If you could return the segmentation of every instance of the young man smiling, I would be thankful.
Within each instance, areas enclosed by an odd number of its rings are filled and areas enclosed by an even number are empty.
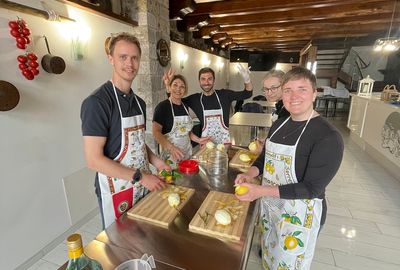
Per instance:
[[[139,69],[141,54],[140,44],[137,38],[128,33],[121,33],[111,38],[109,45],[109,51],[108,58],[113,70],[111,80],[106,82],[83,101],[81,111],[82,129],[86,162],[89,168],[97,171],[95,183],[104,229],[112,223],[150,191],[164,188],[164,183],[159,177],[152,175],[149,169],[149,162],[159,170],[171,168],[153,153],[145,143],[145,115],[146,107],[144,101],[133,92],[131,85]]]
[[[243,100],[252,97],[253,87],[250,78],[250,71],[238,64],[238,69],[244,80],[245,89],[242,91],[235,91],[227,89],[216,90],[214,89],[215,79],[215,73],[212,69],[208,67],[200,69],[198,76],[200,87],[203,91],[200,93],[196,93],[182,99],[184,103],[192,109],[200,121],[201,130],[201,137],[210,137],[213,142],[217,144],[230,144],[229,125],[229,115],[232,101],[237,100]]]

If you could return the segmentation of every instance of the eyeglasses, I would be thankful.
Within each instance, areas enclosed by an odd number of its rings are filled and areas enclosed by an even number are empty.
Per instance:
[[[272,86],[271,88],[265,87],[262,88],[264,92],[268,92],[266,93],[270,92],[273,93],[277,91],[281,86],[282,85],[277,85],[279,86]]]

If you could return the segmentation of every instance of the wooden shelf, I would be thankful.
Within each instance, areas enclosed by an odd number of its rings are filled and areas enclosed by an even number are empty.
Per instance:
[[[61,2],[76,7],[95,14],[106,17],[110,19],[115,20],[119,22],[133,26],[138,26],[138,22],[133,20],[130,18],[112,12],[111,8],[107,7],[104,7],[100,5],[91,4],[88,2],[81,0],[58,0],[56,1]]]

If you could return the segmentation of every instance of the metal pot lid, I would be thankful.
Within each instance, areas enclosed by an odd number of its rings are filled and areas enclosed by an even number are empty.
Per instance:
[[[16,107],[19,102],[20,98],[19,92],[18,91],[16,87],[12,84],[6,81],[0,80],[0,111],[7,111],[11,110]]]

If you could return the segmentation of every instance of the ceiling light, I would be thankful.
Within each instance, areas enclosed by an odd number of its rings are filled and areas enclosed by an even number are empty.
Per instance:
[[[381,52],[379,51],[386,52],[390,52],[397,51],[400,47],[400,39],[395,37],[390,37],[391,30],[393,22],[396,6],[396,4],[397,0],[395,0],[393,9],[392,16],[389,29],[388,34],[386,38],[380,38],[376,40],[373,47],[374,51]]]

